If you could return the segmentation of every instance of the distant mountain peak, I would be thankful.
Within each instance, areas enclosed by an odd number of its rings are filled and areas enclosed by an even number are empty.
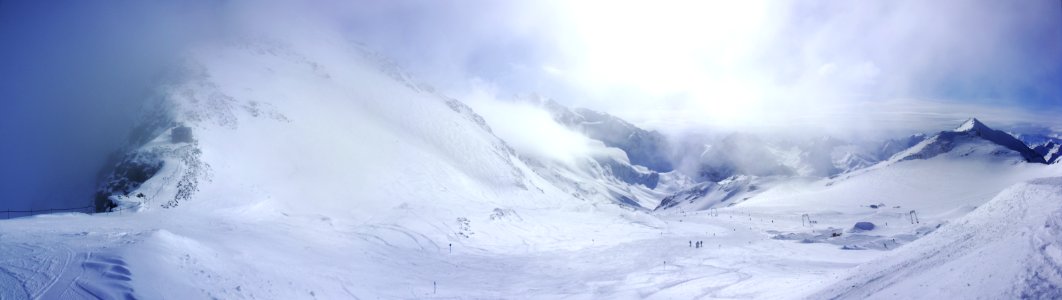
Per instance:
[[[954,130],[952,131],[959,132],[970,132],[975,131],[980,132],[987,131],[991,131],[992,129],[988,127],[982,122],[975,118],[971,117]]]
[[[1006,153],[1016,153],[1027,162],[1036,163],[1047,163],[1043,156],[1037,153],[1023,142],[1005,132],[993,129],[975,118],[970,118],[952,131],[943,131],[895,155],[891,160],[898,161],[917,159],[927,159],[941,154],[948,153],[959,147],[963,148],[961,156],[965,156],[977,152],[982,152],[997,156]]]

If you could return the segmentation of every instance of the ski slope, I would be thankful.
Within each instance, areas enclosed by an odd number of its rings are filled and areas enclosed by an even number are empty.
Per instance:
[[[1043,293],[1057,286],[1057,244],[1060,239],[1052,222],[1062,210],[1062,183],[1057,179],[1043,179],[1014,185],[988,203],[897,250],[844,250],[831,243],[804,243],[778,238],[772,231],[810,232],[796,215],[761,211],[729,209],[653,217],[630,213],[628,223],[593,223],[584,221],[602,212],[560,214],[548,211],[547,224],[580,228],[581,232],[568,232],[569,240],[531,239],[534,226],[524,227],[516,216],[473,228],[524,236],[524,248],[436,239],[404,225],[410,220],[396,220],[392,223],[358,224],[325,215],[301,215],[272,210],[264,205],[211,213],[181,213],[165,210],[119,215],[49,215],[3,221],[0,233],[5,258],[1,261],[4,299],[47,298],[122,298],[129,294],[139,298],[292,298],[531,298],[859,298],[870,297],[932,298],[936,295],[1000,295],[1005,298],[1022,293]],[[915,230],[919,225],[891,224],[892,229]],[[689,241],[704,241],[704,248],[690,248]],[[494,240],[478,234],[473,239]],[[532,219],[528,211],[519,218]]]
[[[931,235],[897,251],[891,255],[855,268],[843,276],[841,280],[813,297],[818,298],[886,299],[907,298],[938,299],[942,298],[969,299],[981,298],[990,299],[1056,299],[1062,297],[1062,234],[1059,228],[1062,223],[1062,177],[1053,177],[1034,180],[1010,187],[981,207]]]

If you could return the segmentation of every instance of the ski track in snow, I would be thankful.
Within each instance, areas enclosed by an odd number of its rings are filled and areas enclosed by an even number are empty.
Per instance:
[[[413,223],[348,224],[324,215],[299,215],[249,222],[217,213],[188,219],[165,219],[154,213],[101,216],[68,215],[17,219],[0,223],[0,248],[6,255],[0,261],[0,291],[4,299],[122,299],[166,297],[269,298],[560,298],[575,299],[598,298],[698,299],[711,298],[853,298],[884,297],[912,283],[910,279],[1001,245],[1014,243],[1010,231],[1030,242],[1020,261],[1042,262],[1018,275],[1011,293],[1030,290],[1040,297],[1057,291],[1060,275],[1057,221],[1043,229],[1025,224],[1023,219],[1049,214],[1041,210],[1060,207],[1045,200],[1043,191],[1016,191],[1012,197],[992,201],[963,218],[946,222],[940,230],[893,251],[869,250],[840,250],[838,245],[774,239],[769,230],[797,232],[810,230],[791,214],[730,209],[660,215],[661,224],[607,240],[588,233],[579,237],[595,241],[576,248],[548,248],[544,250],[498,250],[455,235],[443,240]],[[850,219],[838,217],[837,222],[823,216],[817,227],[849,225]],[[918,230],[922,224],[896,224],[891,230]],[[472,225],[482,231],[509,223]],[[88,224],[98,224],[96,233],[80,231]],[[704,241],[703,248],[690,248],[690,241]],[[525,240],[530,246],[548,241]],[[150,276],[136,276],[140,269]]]
[[[283,282],[295,290],[314,291],[316,296],[301,294],[305,298],[322,297],[447,298],[451,297],[492,298],[524,295],[533,298],[610,298],[738,297],[758,295],[754,292],[730,287],[763,284],[774,280],[774,273],[790,267],[811,268],[820,276],[853,264],[849,262],[816,263],[786,258],[764,249],[778,247],[808,254],[810,249],[823,247],[769,239],[757,221],[730,221],[727,211],[716,217],[692,214],[669,221],[664,228],[647,230],[630,239],[619,241],[598,241],[599,245],[573,250],[499,253],[454,242],[454,254],[449,254],[446,244],[396,224],[359,225],[321,233],[335,236],[333,240],[314,242],[315,236],[298,236],[306,246],[297,246],[289,233],[306,230],[305,224],[287,224],[273,236],[252,225],[230,225],[241,241],[263,239],[256,244],[223,243],[212,233],[195,238],[183,235],[188,229],[180,235],[154,230],[127,236],[122,228],[146,221],[135,215],[105,217],[118,232],[79,233],[76,225],[33,229],[25,235],[9,231],[3,232],[4,252],[16,260],[3,260],[0,266],[7,274],[3,282],[5,299],[78,299],[82,298],[129,299],[137,295],[136,280],[163,280],[133,276],[142,265],[128,263],[123,254],[137,255],[136,263],[150,262],[181,276],[203,276],[201,294],[222,298],[289,297],[289,292],[268,287]],[[275,251],[287,253],[287,248],[326,249],[328,244],[336,248],[317,254],[329,257],[323,261],[292,261],[301,265],[242,265],[240,259],[213,262],[213,255],[227,256],[220,249],[237,247],[237,252],[256,251],[266,260],[270,256],[255,248],[284,245]],[[43,239],[39,244],[11,242],[13,238],[38,238],[47,234],[60,237]],[[88,235],[104,238],[87,247],[78,242]],[[688,248],[687,241],[700,238],[706,243],[703,249]],[[181,222],[162,221],[150,224],[160,227],[182,227]],[[320,282],[332,282],[333,291],[308,287]],[[220,222],[203,222],[191,231],[208,230]],[[145,261],[145,250],[161,257]],[[846,252],[857,255],[848,258],[860,262],[864,253]],[[315,274],[283,272],[288,267]],[[437,293],[430,291],[432,280],[439,284]],[[57,225],[58,218],[49,218],[46,225]],[[19,225],[32,226],[34,220],[28,219]],[[258,276],[257,280],[240,280],[246,276]],[[278,230],[274,223],[268,231]],[[302,256],[298,250],[290,255]]]
[[[4,258],[0,264],[0,271],[4,276],[0,277],[0,285],[5,287],[0,293],[2,299],[34,299],[41,298],[40,291],[46,290],[62,283],[60,275],[74,262],[75,258],[71,251],[62,245],[39,243],[14,242],[5,239],[4,243],[0,245],[0,252],[5,253]]]
[[[18,235],[8,233],[4,235],[0,248],[0,252],[5,254],[0,260],[0,299],[134,299],[132,289],[129,283],[132,279],[132,275],[122,259],[118,256],[104,253],[80,252],[71,248],[76,246],[60,240],[73,237],[85,237],[84,233],[64,234],[58,240],[53,237],[38,235],[24,236],[25,240],[19,239]]]

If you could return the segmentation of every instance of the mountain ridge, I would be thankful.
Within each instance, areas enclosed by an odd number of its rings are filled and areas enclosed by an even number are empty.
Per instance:
[[[1025,162],[1047,164],[1045,160],[1023,142],[1008,133],[990,128],[976,118],[970,118],[954,129],[949,131],[942,131],[908,149],[893,156],[889,161],[896,162],[915,159],[924,159],[947,153],[951,153],[954,149],[965,146],[963,150],[968,152],[959,155],[963,156],[978,153],[986,155],[1004,156],[1009,152],[1018,154]],[[984,144],[979,147],[975,144]]]

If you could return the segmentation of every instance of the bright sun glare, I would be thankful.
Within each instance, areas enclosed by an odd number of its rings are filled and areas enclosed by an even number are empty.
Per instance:
[[[565,7],[571,31],[569,39],[576,50],[576,62],[563,71],[582,85],[603,93],[615,89],[632,90],[652,98],[683,97],[683,110],[692,109],[721,122],[747,121],[748,111],[757,108],[761,95],[755,74],[746,74],[742,66],[754,59],[750,55],[764,36],[768,27],[764,26],[770,12],[761,1],[726,2],[685,1],[639,2],[609,2],[607,6],[593,1],[572,3]]]

